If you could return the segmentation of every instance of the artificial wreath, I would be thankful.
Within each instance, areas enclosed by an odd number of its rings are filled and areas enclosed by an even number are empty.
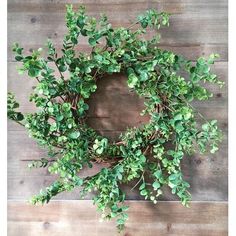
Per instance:
[[[28,163],[30,168],[48,168],[49,173],[58,175],[57,180],[37,195],[32,197],[31,204],[46,203],[54,196],[64,191],[71,191],[80,186],[82,197],[91,191],[95,192],[94,202],[102,213],[102,217],[106,219],[117,218],[117,226],[121,231],[128,217],[126,211],[129,207],[124,205],[125,193],[120,189],[120,185],[136,180],[135,187],[139,189],[140,195],[156,204],[159,196],[163,194],[162,186],[170,186],[172,193],[179,197],[183,205],[187,206],[190,199],[189,185],[183,178],[183,174],[181,170],[181,161],[185,154],[192,154],[198,151],[203,154],[208,148],[212,154],[218,150],[218,144],[222,136],[217,126],[217,120],[207,121],[190,103],[195,100],[206,100],[214,95],[204,87],[205,83],[224,84],[210,70],[209,64],[213,64],[218,55],[213,54],[207,59],[201,57],[195,62],[186,59],[182,56],[158,47],[160,36],[156,31],[161,27],[169,25],[169,14],[151,9],[138,17],[136,21],[127,28],[119,27],[114,29],[103,14],[99,20],[86,15],[84,7],[80,7],[76,12],[69,4],[66,15],[66,24],[68,31],[63,40],[63,48],[61,57],[51,41],[47,42],[48,54],[46,58],[41,56],[42,49],[35,50],[29,55],[23,55],[23,49],[16,43],[13,48],[16,61],[22,62],[22,67],[18,68],[20,74],[27,72],[28,76],[38,81],[37,85],[29,98],[38,108],[36,112],[24,114],[16,110],[19,106],[12,93],[8,93],[8,117],[23,126],[28,130],[30,137],[34,138],[40,146],[48,150],[48,157]],[[149,123],[129,129],[125,133],[121,134],[119,142],[111,141],[100,135],[93,129],[86,124],[86,115],[89,108],[87,101],[97,88],[97,80],[102,80],[106,74],[115,74],[121,72],[127,74],[127,84],[131,92],[135,92],[141,97],[145,98],[145,108],[140,115],[149,114],[150,118]],[[94,163],[99,161],[110,163],[109,167],[103,168],[97,174],[83,178],[79,174],[81,169],[88,167],[92,168]],[[79,51],[81,37],[85,37],[91,47],[91,53]],[[149,40],[144,36],[149,31],[156,32]],[[197,115],[204,120],[197,122]]]

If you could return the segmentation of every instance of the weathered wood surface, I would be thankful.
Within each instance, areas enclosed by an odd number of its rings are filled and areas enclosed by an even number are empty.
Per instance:
[[[213,69],[226,84],[222,90],[215,86],[208,87],[214,92],[214,97],[209,101],[202,103],[196,103],[195,106],[209,119],[218,119],[220,128],[224,131],[224,139],[219,152],[214,156],[209,154],[203,155],[197,155],[190,158],[186,158],[183,164],[183,169],[187,180],[190,181],[193,200],[227,200],[227,102],[227,62],[217,62]],[[124,131],[126,127],[137,126],[144,122],[148,122],[148,117],[141,117],[139,114],[143,107],[143,101],[139,99],[136,95],[129,92],[126,83],[126,78],[115,75],[113,79],[112,77],[105,78],[99,82],[98,90],[89,101],[90,109],[89,117],[87,121],[90,125],[104,135],[116,140],[120,133]],[[9,122],[8,143],[8,195],[9,199],[25,199],[38,192],[39,188],[45,187],[52,182],[55,178],[48,175],[47,170],[34,170],[30,171],[26,169],[26,163],[19,160],[34,159],[42,157],[47,154],[38,148],[33,140],[29,138],[23,128],[16,124]],[[34,83],[33,79],[25,78],[28,76],[18,76],[15,68],[17,63],[11,62],[9,65],[9,78],[8,89],[15,93],[20,102],[22,111],[28,112],[33,110],[32,104],[28,102],[28,96]],[[57,199],[78,199],[78,191],[71,193],[61,194]],[[130,192],[126,186],[127,194],[127,199],[143,199],[135,190]],[[173,200],[177,199],[168,191],[163,200]],[[131,187],[136,183],[130,183]],[[91,194],[87,198],[91,198]]]
[[[107,1],[103,0],[98,1],[92,0],[86,1],[70,1],[76,7],[82,4],[85,5],[90,15],[98,17],[101,12],[107,14],[111,23],[115,26],[128,26],[130,22],[135,20],[136,16],[147,9],[154,8],[172,13],[172,15],[169,28],[161,30],[162,36],[161,44],[164,48],[171,49],[193,59],[200,55],[207,55],[212,52],[221,53],[221,60],[227,61],[227,0],[203,0],[199,1],[189,0],[154,0],[150,1],[138,0],[134,1],[118,0]],[[38,1],[32,0],[23,1],[17,0],[10,0],[8,3],[8,31],[9,51],[13,42],[19,42],[27,51],[36,48],[43,46],[47,38],[51,38],[55,43],[57,47],[61,47],[63,35],[66,31],[64,20],[65,9],[65,5],[68,1],[42,0]],[[81,39],[79,49],[88,49],[87,42],[85,39]],[[9,60],[13,60],[13,56],[10,52],[8,55]]]
[[[134,93],[130,93],[126,84],[126,78],[115,74],[114,75],[104,78],[98,81],[98,88],[96,92],[90,99],[90,116],[103,117],[107,117],[108,115],[106,111],[107,110],[115,112],[115,109],[109,109],[115,104],[120,107],[116,110],[122,109],[123,113],[125,109],[128,110],[136,111],[140,112],[143,108],[143,100],[138,98]],[[18,75],[16,68],[20,66],[20,64],[15,62],[8,62],[8,90],[14,92],[21,105],[21,111],[26,112],[32,111],[32,104],[28,100],[29,95],[32,93],[32,87],[36,85],[36,80],[27,77],[27,74],[23,75]],[[216,62],[212,67],[212,71],[217,74],[220,79],[225,82],[225,86],[220,89],[219,86],[206,84],[206,88],[210,89],[213,93],[214,97],[207,101],[196,103],[196,107],[200,108],[213,107],[211,108],[219,107],[223,107],[227,109],[227,96],[228,87],[227,89],[228,71],[228,62]],[[126,106],[122,108],[122,104],[126,104]],[[117,102],[120,101],[120,104]],[[128,106],[128,109],[125,108]],[[116,126],[113,130],[115,130]]]
[[[17,236],[21,235],[28,236],[36,236],[40,235],[47,236],[98,236],[158,236],[224,236],[228,235],[227,228],[227,202],[221,202],[210,203],[204,202],[192,202],[191,207],[187,208],[183,207],[179,202],[160,202],[154,206],[151,202],[135,201],[129,201],[125,202],[131,207],[128,211],[129,215],[125,231],[120,234],[116,233],[115,222],[99,222],[100,214],[96,210],[91,201],[53,201],[48,205],[35,207],[27,205],[24,201],[8,201],[8,236]]]
[[[76,6],[85,5],[90,15],[97,16],[102,12],[108,15],[111,22],[114,26],[127,26],[135,19],[136,15],[150,8],[155,8],[172,13],[170,27],[160,31],[162,35],[160,46],[185,56],[193,61],[199,56],[206,56],[213,52],[222,55],[212,69],[226,82],[226,86],[221,90],[213,85],[209,87],[214,93],[213,99],[207,102],[193,104],[209,119],[218,119],[220,127],[223,131],[224,139],[219,152],[214,156],[209,154],[187,157],[183,163],[183,169],[186,180],[190,182],[193,202],[190,209],[183,208],[178,202],[160,202],[154,207],[150,203],[141,201],[129,201],[130,209],[130,218],[124,236],[158,235],[221,236],[227,235],[227,202],[228,195],[227,170],[228,166],[227,157],[227,131],[228,126],[227,107],[227,70],[228,66],[227,33],[228,29],[227,0],[152,0],[148,1],[140,0],[113,0],[109,1],[101,0],[70,0]],[[72,201],[78,198],[78,190],[72,193],[64,193],[56,197],[62,201],[54,201],[44,208],[27,206],[24,201],[44,187],[48,185],[55,179],[44,169],[30,171],[26,167],[26,163],[19,160],[36,159],[45,156],[46,152],[38,148],[35,142],[29,138],[26,132],[20,127],[9,121],[8,126],[8,193],[9,205],[8,212],[9,224],[9,236],[59,235],[77,235],[81,236],[94,235],[116,235],[113,223],[98,223],[99,214],[95,210],[90,201]],[[58,49],[62,46],[63,35],[66,31],[64,20],[65,5],[69,1],[61,0],[8,0],[8,90],[16,93],[17,98],[20,102],[22,111],[27,112],[34,110],[27,98],[36,82],[23,76],[19,76],[16,71],[16,63],[10,49],[13,42],[18,42],[24,47],[26,52],[43,46],[48,38],[52,39]],[[101,133],[115,140],[124,129],[128,126],[136,126],[147,121],[148,117],[140,117],[139,114],[143,107],[143,101],[133,94],[129,93],[125,83],[125,78],[118,79],[114,78],[100,82],[99,89],[89,101],[90,111],[87,122]],[[126,186],[127,199],[142,200],[135,189],[130,192],[130,187]],[[81,39],[78,49],[86,52],[89,48],[86,40]],[[97,165],[93,170],[89,169],[82,172],[81,175],[90,175],[102,167]],[[165,188],[166,196],[160,200],[178,200]],[[197,201],[213,201],[203,203]],[[91,199],[91,193],[86,199]],[[134,186],[135,182],[129,185]]]
[[[203,156],[197,155],[191,158],[186,158],[183,164],[183,170],[186,180],[190,182],[191,186],[190,191],[192,195],[192,200],[205,200],[210,201],[219,200],[217,201],[226,200],[228,191],[227,184],[227,177],[226,173],[227,167],[227,156],[221,151],[214,156],[208,155]],[[32,157],[36,158],[43,156],[43,153],[39,151],[38,153],[34,151],[29,152],[28,146],[31,145],[37,151],[36,147],[33,142],[19,143],[12,151],[13,154],[8,165],[11,165],[8,170],[8,199],[19,199],[23,200],[28,199],[34,194],[38,193],[40,188],[44,188],[54,181],[55,177],[50,176],[46,170],[33,170],[31,171],[26,169],[26,163],[19,161],[13,161],[14,156],[22,159]],[[126,193],[127,199],[142,199],[144,198],[138,194],[138,187],[131,191],[130,189],[134,186],[136,182],[133,182],[123,188]],[[59,195],[54,199],[79,199],[79,189],[70,193],[64,193]],[[159,200],[178,200],[178,198],[170,193],[169,189],[165,189],[165,195]],[[90,169],[81,173],[82,176],[90,175],[102,167],[99,165],[92,170]],[[20,145],[25,147],[25,153],[18,156],[19,152],[17,149]],[[94,194],[89,194],[85,199],[90,199]],[[26,137],[22,135],[22,140]],[[226,148],[225,144],[222,148]],[[14,139],[12,143],[15,143]]]

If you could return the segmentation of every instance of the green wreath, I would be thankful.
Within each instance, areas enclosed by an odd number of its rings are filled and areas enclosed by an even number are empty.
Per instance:
[[[213,54],[207,59],[201,57],[195,63],[169,51],[160,49],[158,45],[160,37],[157,33],[150,39],[143,38],[148,29],[156,32],[160,27],[169,25],[169,14],[151,9],[139,16],[136,22],[127,28],[114,28],[109,24],[106,16],[102,16],[98,21],[94,18],[86,15],[84,7],[80,7],[78,11],[73,11],[72,6],[67,6],[66,23],[68,31],[63,40],[63,48],[60,57],[51,41],[47,42],[48,56],[45,60],[41,55],[41,49],[33,51],[31,55],[26,56],[22,54],[23,50],[18,44],[14,45],[13,50],[16,60],[22,63],[22,67],[18,69],[20,74],[27,72],[28,76],[38,81],[36,88],[30,97],[30,101],[35,103],[38,110],[32,113],[24,114],[16,110],[19,106],[12,93],[8,93],[8,117],[26,127],[31,137],[37,140],[38,144],[48,150],[48,157],[30,162],[29,167],[37,167],[48,168],[49,173],[58,175],[58,179],[47,188],[31,199],[32,204],[49,202],[52,197],[64,191],[71,191],[76,187],[81,187],[81,197],[85,196],[87,192],[95,191],[94,202],[102,213],[102,217],[109,219],[117,217],[117,226],[121,231],[128,217],[126,211],[129,207],[124,205],[125,193],[120,189],[120,185],[136,180],[135,187],[139,188],[140,193],[144,198],[156,203],[159,196],[163,193],[161,189],[165,185],[170,187],[173,194],[177,195],[186,207],[190,199],[189,184],[183,180],[183,175],[181,171],[181,161],[185,154],[192,154],[199,150],[202,154],[209,148],[212,153],[218,150],[218,143],[221,139],[221,133],[217,127],[216,120],[208,121],[189,103],[195,100],[206,100],[214,95],[204,87],[204,83],[214,83],[222,86],[223,82],[219,81],[216,75],[211,72],[209,67],[219,55]],[[128,87],[140,96],[145,98],[145,108],[142,113],[151,115],[149,123],[128,130],[120,136],[120,142],[112,142],[85,124],[86,113],[89,108],[86,101],[97,88],[97,81],[107,74],[121,73],[126,73]],[[93,168],[93,162],[110,162],[109,167],[101,169],[97,174],[83,178],[79,176],[80,170],[87,167]],[[80,37],[85,37],[91,47],[91,53],[79,52],[80,42]],[[196,122],[197,115],[203,118],[203,122]],[[59,77],[54,73],[59,70]]]

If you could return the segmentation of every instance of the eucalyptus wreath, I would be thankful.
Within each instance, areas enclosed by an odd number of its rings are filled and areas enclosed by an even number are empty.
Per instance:
[[[58,177],[56,181],[31,199],[32,204],[47,203],[51,198],[64,191],[71,191],[79,186],[82,199],[89,192],[95,192],[94,202],[102,213],[102,218],[109,219],[116,217],[118,230],[123,229],[125,222],[128,218],[127,211],[129,207],[124,204],[125,194],[119,186],[135,180],[133,188],[137,187],[142,196],[156,204],[159,196],[163,194],[163,186],[168,186],[174,194],[179,197],[183,205],[188,206],[190,198],[189,183],[184,180],[181,168],[181,161],[185,154],[190,155],[196,152],[203,153],[208,150],[212,153],[218,150],[218,144],[222,137],[221,131],[217,128],[217,120],[207,120],[191,105],[192,101],[208,99],[214,95],[204,86],[209,83],[224,85],[210,69],[218,55],[214,53],[207,58],[200,57],[194,62],[167,50],[159,49],[158,44],[160,39],[159,28],[169,25],[169,14],[152,9],[139,16],[135,22],[126,28],[121,27],[113,28],[106,16],[102,15],[99,20],[87,15],[82,5],[77,11],[73,10],[72,5],[67,5],[66,24],[68,31],[64,38],[60,57],[52,41],[47,42],[48,56],[41,56],[42,49],[35,50],[29,55],[23,55],[23,49],[16,43],[13,47],[16,61],[21,62],[22,66],[18,70],[19,74],[27,73],[30,78],[37,80],[37,85],[30,97],[30,101],[36,104],[37,111],[25,114],[17,110],[19,104],[12,93],[8,93],[8,117],[26,128],[30,137],[34,138],[41,147],[46,148],[48,156],[28,163],[30,168],[47,168],[50,173]],[[116,74],[121,72],[126,74],[129,89],[145,99],[145,108],[140,115],[148,114],[150,118],[149,122],[138,127],[127,129],[120,137],[119,142],[111,141],[97,132],[86,124],[86,118],[89,107],[87,101],[97,88],[97,81],[102,79],[106,74]],[[87,167],[92,168],[95,162],[109,162],[109,167],[103,168],[93,176],[81,177],[80,170]],[[85,37],[91,47],[91,53],[79,51],[81,37]],[[151,38],[147,39],[147,31]]]

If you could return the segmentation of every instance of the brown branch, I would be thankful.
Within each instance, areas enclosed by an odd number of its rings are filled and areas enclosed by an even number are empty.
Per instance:
[[[16,120],[12,120],[14,121],[20,125],[24,127],[26,126],[22,123]]]
[[[63,79],[65,82],[64,77],[61,71],[60,71],[58,66],[55,60],[54,61],[54,62],[60,74],[62,80]]]
[[[138,181],[131,189],[131,191],[140,183],[143,178],[144,181],[144,175],[145,171],[143,171],[142,175]]]
[[[127,29],[127,30],[131,28],[137,24],[140,23],[141,20],[139,20],[135,22],[125,29]]]
[[[117,142],[114,144],[120,146],[121,145],[125,145],[125,142],[124,141],[121,141]]]

